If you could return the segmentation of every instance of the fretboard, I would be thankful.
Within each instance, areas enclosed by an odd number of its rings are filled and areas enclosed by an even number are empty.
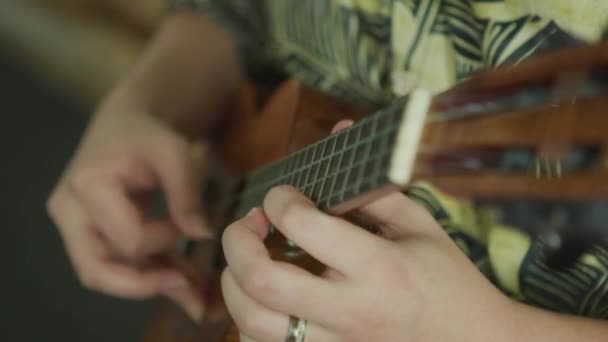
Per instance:
[[[242,217],[252,207],[260,206],[266,193],[274,186],[285,184],[293,186],[312,200],[323,210],[328,210],[340,204],[353,199],[390,182],[402,182],[404,178],[409,180],[409,172],[415,153],[406,151],[398,146],[409,142],[415,152],[431,97],[425,92],[415,92],[410,97],[397,99],[387,107],[363,119],[351,126],[287,156],[267,166],[254,171],[246,176],[232,218]],[[403,166],[403,175],[391,178],[391,169]],[[409,160],[404,164],[404,157]]]

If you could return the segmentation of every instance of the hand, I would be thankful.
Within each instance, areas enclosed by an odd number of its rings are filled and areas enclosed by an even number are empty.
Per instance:
[[[240,330],[243,341],[283,341],[286,335],[289,314],[309,321],[305,341],[453,341],[498,340],[507,334],[500,330],[510,316],[512,302],[491,285],[458,248],[427,211],[400,193],[393,193],[360,209],[364,214],[378,223],[381,235],[375,235],[341,219],[321,212],[308,199],[291,187],[282,186],[272,190],[265,199],[263,209],[255,209],[247,216],[228,227],[223,236],[223,243],[228,266],[222,277],[222,287],[228,309]],[[319,278],[290,264],[271,260],[263,243],[271,222],[287,237],[329,268]]]
[[[59,229],[69,256],[81,283],[88,288],[112,295],[132,299],[144,299],[160,294],[168,296],[177,302],[195,319],[201,319],[204,309],[200,286],[195,285],[175,263],[155,263],[151,257],[173,250],[178,236],[182,234],[193,240],[211,236],[203,217],[199,200],[199,180],[188,141],[161,120],[146,113],[122,113],[105,111],[95,116],[73,159],[48,200],[48,212]],[[144,194],[160,188],[166,195],[170,217],[161,219],[150,219],[144,216]]]

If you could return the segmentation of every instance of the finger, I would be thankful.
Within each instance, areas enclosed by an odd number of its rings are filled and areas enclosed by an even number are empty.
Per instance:
[[[120,264],[112,261],[98,259],[85,261],[83,266],[95,273],[91,275],[87,283],[89,286],[107,294],[132,299],[146,299],[161,293],[171,290],[183,288],[189,285],[185,276],[172,269],[154,268],[139,269],[129,265]]]
[[[322,212],[307,198],[290,186],[281,186],[271,189],[264,201],[264,207],[266,214],[270,220],[285,236],[316,259],[325,264],[345,274],[351,274],[355,272],[360,272],[359,263],[384,248],[384,242],[378,237],[346,221]]]
[[[249,296],[265,306],[277,311],[296,313],[302,316],[320,321],[331,317],[332,303],[339,291],[336,285],[324,279],[315,276],[293,265],[274,261],[270,257],[261,237],[255,232],[256,228],[250,226],[256,221],[255,217],[249,216],[242,220],[238,221],[226,229],[223,238],[223,246],[229,270],[240,285]],[[326,309],[319,313],[319,307],[325,307]]]
[[[349,127],[355,122],[352,120],[341,120],[335,124],[331,132],[332,134]]]
[[[258,303],[246,294],[239,286],[229,269],[227,269],[222,276],[222,288],[226,301],[227,307],[241,334],[250,340],[267,341],[285,341],[288,329],[289,319],[287,314],[271,310]],[[333,336],[328,330],[317,324],[313,321],[309,320],[307,323],[305,341],[330,341],[334,340]]]
[[[81,281],[85,287],[97,290],[111,295],[129,298],[147,298],[156,294],[162,288],[182,284],[185,280],[182,275],[173,270],[164,268],[156,269],[138,270],[131,267],[114,263],[109,257],[109,250],[97,233],[93,230],[89,220],[77,201],[75,196],[69,190],[61,190],[53,198],[50,212],[61,233],[68,254]]]
[[[221,293],[219,275],[213,274],[213,276],[205,277],[196,266],[187,260],[176,256],[165,256],[156,257],[153,261],[159,264],[171,265],[185,275],[189,281],[189,286],[171,289],[167,289],[163,294],[181,306],[195,322],[202,322],[203,319],[208,320],[219,320],[227,315],[224,303],[221,297]]]
[[[140,259],[152,253],[156,253],[171,249],[175,246],[178,236],[178,232],[170,221],[151,221],[145,222],[142,213],[129,197],[123,185],[116,179],[110,179],[106,176],[91,184],[85,189],[79,189],[76,193],[81,202],[83,207],[95,226],[99,228],[104,236],[123,257],[135,260]]]
[[[190,238],[197,239],[208,237],[212,235],[207,223],[203,215],[200,194],[200,183],[201,177],[195,173],[199,168],[193,158],[188,144],[177,139],[169,139],[166,143],[167,147],[161,152],[153,151],[149,151],[147,157],[150,163],[152,163],[157,173],[163,188],[167,196],[167,201],[172,218],[176,221],[178,226],[183,233]]]
[[[395,192],[370,203],[364,206],[359,209],[363,214],[377,224],[384,236],[390,239],[399,239],[409,235],[430,235],[434,236],[441,235],[445,235],[444,231],[426,209],[400,192]]]
[[[194,322],[201,322],[205,316],[206,310],[205,303],[200,291],[191,284],[189,282],[184,284],[179,284],[173,287],[167,287],[162,290],[162,294],[180,306]]]
[[[282,316],[278,313],[265,308],[248,297],[243,292],[237,284],[231,272],[225,270],[222,275],[222,290],[229,313],[239,329],[239,333],[253,339],[265,341],[275,340],[282,337],[277,335],[276,330],[283,322]]]

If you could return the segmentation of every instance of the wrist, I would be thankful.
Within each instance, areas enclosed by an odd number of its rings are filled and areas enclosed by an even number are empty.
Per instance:
[[[509,306],[507,319],[501,330],[505,341],[534,342],[557,342],[588,341],[598,341],[608,339],[608,325],[601,321],[579,316],[564,314],[551,311],[512,301],[511,305]]]
[[[484,303],[475,315],[468,315],[474,320],[468,321],[467,325],[460,328],[465,330],[461,336],[466,337],[461,341],[476,342],[494,341],[497,342],[510,342],[514,340],[517,332],[519,321],[517,318],[520,314],[518,309],[520,304],[502,294],[497,291],[495,296],[491,298],[479,298],[479,303]]]
[[[130,113],[145,113],[153,116],[189,136],[199,136],[213,129],[225,107],[240,89],[244,77],[235,43],[229,34],[217,24],[201,15],[183,11],[169,15],[133,70],[104,100],[99,107],[99,112]]]

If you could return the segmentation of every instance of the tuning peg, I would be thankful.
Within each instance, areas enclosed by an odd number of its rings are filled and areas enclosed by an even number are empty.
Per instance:
[[[534,164],[535,174],[537,179],[546,178],[550,179],[555,178],[561,178],[563,174],[562,163],[561,158],[556,158],[536,157]]]
[[[598,241],[598,236],[587,234],[583,234],[583,232],[577,231],[573,228],[569,228],[562,231],[551,231],[538,236],[543,243],[543,252],[546,266],[556,270],[563,270],[570,267],[581,258],[582,255],[590,250],[594,243]]]
[[[566,206],[556,206],[549,214],[535,235],[542,244],[542,251],[546,265],[557,270],[562,270],[571,266],[579,260],[585,253],[589,253],[595,245],[607,246],[608,232],[602,222],[605,222],[607,203],[597,203],[579,203],[578,205],[570,204]]]

